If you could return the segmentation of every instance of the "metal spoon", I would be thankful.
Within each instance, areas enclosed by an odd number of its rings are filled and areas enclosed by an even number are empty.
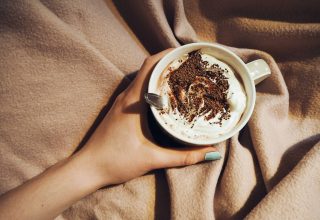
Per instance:
[[[165,105],[165,103],[163,97],[160,96],[156,94],[152,93],[145,93],[144,96],[146,102],[151,105],[158,109],[163,109]]]

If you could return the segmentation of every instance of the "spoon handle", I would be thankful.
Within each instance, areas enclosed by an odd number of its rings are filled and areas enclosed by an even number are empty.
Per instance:
[[[145,93],[144,96],[146,102],[151,105],[158,109],[163,109],[164,105],[162,97],[156,94],[152,93]]]

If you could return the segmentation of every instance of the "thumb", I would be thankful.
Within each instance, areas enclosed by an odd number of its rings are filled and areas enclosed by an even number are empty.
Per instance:
[[[163,168],[176,167],[192,165],[198,163],[202,161],[208,161],[217,160],[221,159],[221,154],[217,151],[215,147],[210,146],[206,146],[190,147],[182,149],[162,148],[157,146],[155,149],[155,157],[156,157],[154,161],[155,169]]]

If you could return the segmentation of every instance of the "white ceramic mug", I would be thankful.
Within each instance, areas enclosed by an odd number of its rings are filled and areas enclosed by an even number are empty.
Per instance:
[[[191,43],[174,49],[162,58],[155,67],[150,78],[148,88],[148,93],[156,93],[159,78],[163,72],[172,61],[179,58],[183,55],[196,50],[200,49],[231,66],[240,76],[242,79],[243,84],[247,97],[247,101],[246,108],[240,120],[235,127],[228,132],[217,137],[209,138],[205,140],[193,140],[175,132],[170,126],[166,125],[160,116],[158,111],[155,107],[151,106],[151,109],[154,116],[159,125],[171,136],[181,142],[194,145],[206,145],[215,144],[226,140],[234,135],[244,127],[250,118],[254,108],[256,97],[256,90],[255,85],[270,76],[271,72],[267,63],[261,59],[256,60],[246,64],[233,52],[218,44],[208,43]]]

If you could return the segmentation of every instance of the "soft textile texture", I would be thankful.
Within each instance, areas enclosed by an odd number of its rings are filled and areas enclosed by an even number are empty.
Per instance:
[[[272,76],[257,86],[257,101],[253,115],[247,126],[232,139],[217,145],[224,158],[219,161],[199,164],[194,166],[156,171],[118,186],[104,188],[79,201],[56,219],[243,219],[320,219],[320,108],[320,5],[318,0],[301,1],[297,0],[272,1],[237,0],[217,1],[123,1],[83,0],[61,1],[44,0],[40,1],[27,0],[19,1],[4,0],[0,2],[0,182],[1,194],[42,172],[48,167],[71,154],[87,140],[86,132],[90,133],[106,112],[115,96],[129,84],[145,57],[166,48],[199,41],[216,42],[228,46],[246,62],[259,58],[266,59],[272,70]]]

